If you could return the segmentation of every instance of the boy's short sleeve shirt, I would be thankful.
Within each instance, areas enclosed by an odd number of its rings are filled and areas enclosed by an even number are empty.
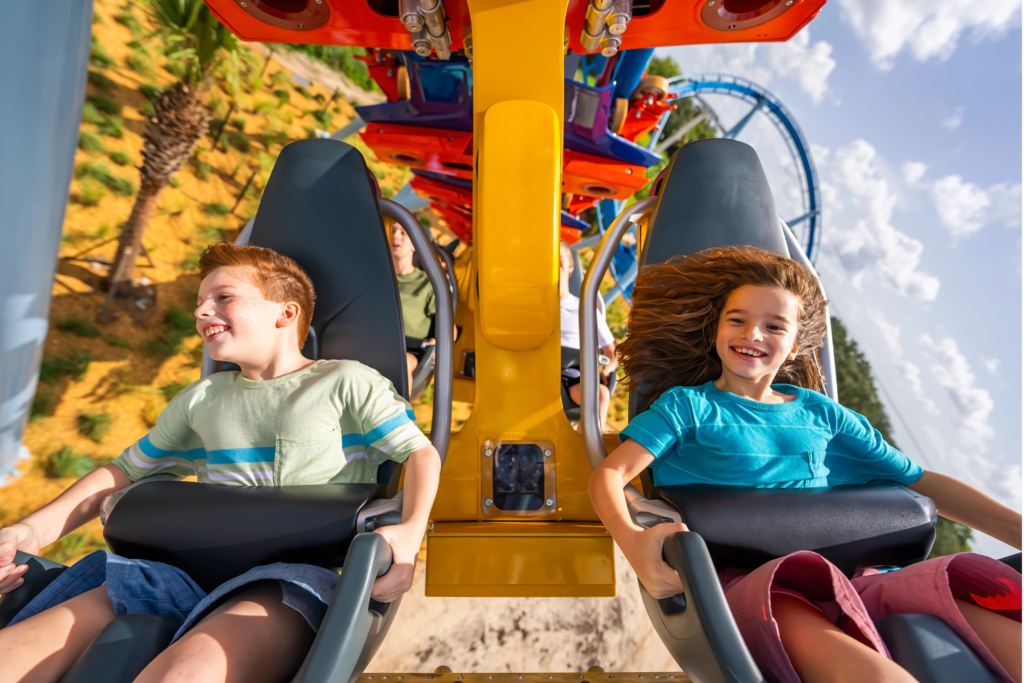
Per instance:
[[[424,271],[417,268],[412,273],[396,276],[399,290],[406,336],[417,339],[425,339],[429,336],[431,324],[436,312],[436,302],[433,289],[428,277]]]
[[[865,418],[819,393],[790,385],[772,385],[780,393],[795,394],[795,400],[780,404],[765,404],[719,390],[711,382],[698,387],[675,387],[658,398],[648,410],[636,416],[620,434],[620,440],[632,439],[656,456],[652,468],[656,485],[680,485],[701,484],[746,487],[770,487],[805,488],[849,484],[864,484],[882,479],[908,485],[920,479],[923,469],[885,441]]]
[[[375,481],[377,467],[385,460],[403,462],[414,451],[430,444],[416,425],[411,407],[382,375],[359,362],[346,360],[319,361],[303,370],[271,380],[251,381],[236,372],[216,373],[185,388],[162,412],[152,430],[113,461],[133,481],[161,472],[182,476],[196,475],[200,482],[248,486],[274,486],[368,482]]]

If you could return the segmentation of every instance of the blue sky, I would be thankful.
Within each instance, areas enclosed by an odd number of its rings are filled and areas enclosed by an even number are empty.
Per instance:
[[[1022,99],[1021,0],[992,0],[986,4],[948,0],[831,0],[809,27],[785,44],[675,47],[657,51],[674,57],[685,73],[718,72],[748,77],[780,97],[797,119],[814,150],[823,193],[824,229],[817,265],[835,308],[870,361],[887,394],[883,395],[899,446],[922,465],[960,478],[1014,508],[1021,509],[1022,322],[1021,237]],[[799,216],[793,167],[780,137],[762,116],[739,137],[759,150],[783,217]],[[726,127],[746,112],[743,104],[723,98],[708,98]],[[1011,549],[983,535],[977,538],[976,550],[998,556]]]

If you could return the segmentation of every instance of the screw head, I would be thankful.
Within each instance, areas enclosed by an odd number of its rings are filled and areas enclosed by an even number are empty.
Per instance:
[[[302,29],[304,29],[304,25],[303,24],[299,24],[298,23],[297,28]]]
[[[429,526],[429,530],[432,531],[434,530],[434,525],[432,522]]]
[[[710,0],[710,1],[708,4],[709,7],[715,5],[715,0]]]
[[[546,449],[545,451],[544,449],[544,455],[545,457],[549,457],[552,455],[552,451],[550,449]]]
[[[788,0],[786,3],[787,6],[791,6],[794,4],[794,0]]]
[[[246,2],[242,2],[241,1],[240,6],[244,8],[247,7],[247,3]]]
[[[549,498],[546,500],[546,504],[548,507],[552,507],[554,506],[554,502],[553,499]]]
[[[493,502],[491,498],[486,498],[484,501],[484,505],[485,507],[489,507],[491,506]]]
[[[486,449],[484,453],[486,457],[491,457],[493,453],[493,450],[491,449]]]

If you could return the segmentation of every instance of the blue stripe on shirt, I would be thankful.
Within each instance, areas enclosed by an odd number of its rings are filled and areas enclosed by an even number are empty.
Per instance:
[[[139,440],[138,445],[143,454],[152,459],[158,459],[168,457],[174,457],[193,462],[197,459],[206,457],[206,452],[204,448],[191,449],[186,451],[178,450],[167,450],[159,448],[153,445],[148,434]]]
[[[273,445],[269,447],[241,448],[212,450],[207,453],[207,465],[219,465],[237,463],[257,463],[274,462],[276,449]]]
[[[365,435],[365,444],[371,444],[384,437],[397,428],[412,421],[406,413],[402,413],[389,418]]]
[[[360,433],[353,434],[343,434],[342,439],[342,448],[345,448],[364,445],[364,436]]]

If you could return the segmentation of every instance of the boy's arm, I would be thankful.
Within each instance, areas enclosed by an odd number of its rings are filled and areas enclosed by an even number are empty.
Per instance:
[[[374,531],[385,537],[392,550],[393,560],[391,569],[383,576],[376,579],[372,593],[373,599],[387,603],[391,603],[411,588],[416,562],[438,486],[441,467],[440,456],[432,445],[413,451],[405,462],[402,524],[384,527]]]
[[[588,490],[597,514],[620,547],[646,589],[656,598],[665,598],[682,592],[682,586],[677,573],[663,561],[662,550],[665,539],[673,533],[687,530],[684,524],[660,524],[646,530],[634,524],[630,517],[623,490],[626,484],[638,475],[655,460],[653,454],[634,440],[628,438],[596,468],[589,479]]]
[[[939,514],[950,519],[987,534],[1019,550],[1022,545],[1022,514],[1005,506],[970,486],[952,477],[925,469],[920,479],[908,487],[913,490],[932,499],[937,505]]]
[[[27,569],[26,565],[16,567],[13,563],[16,550],[38,555],[39,550],[96,517],[104,497],[123,488],[131,483],[126,474],[118,467],[108,464],[82,477],[53,501],[15,524],[0,530],[0,594],[9,592],[22,583],[21,577]]]

